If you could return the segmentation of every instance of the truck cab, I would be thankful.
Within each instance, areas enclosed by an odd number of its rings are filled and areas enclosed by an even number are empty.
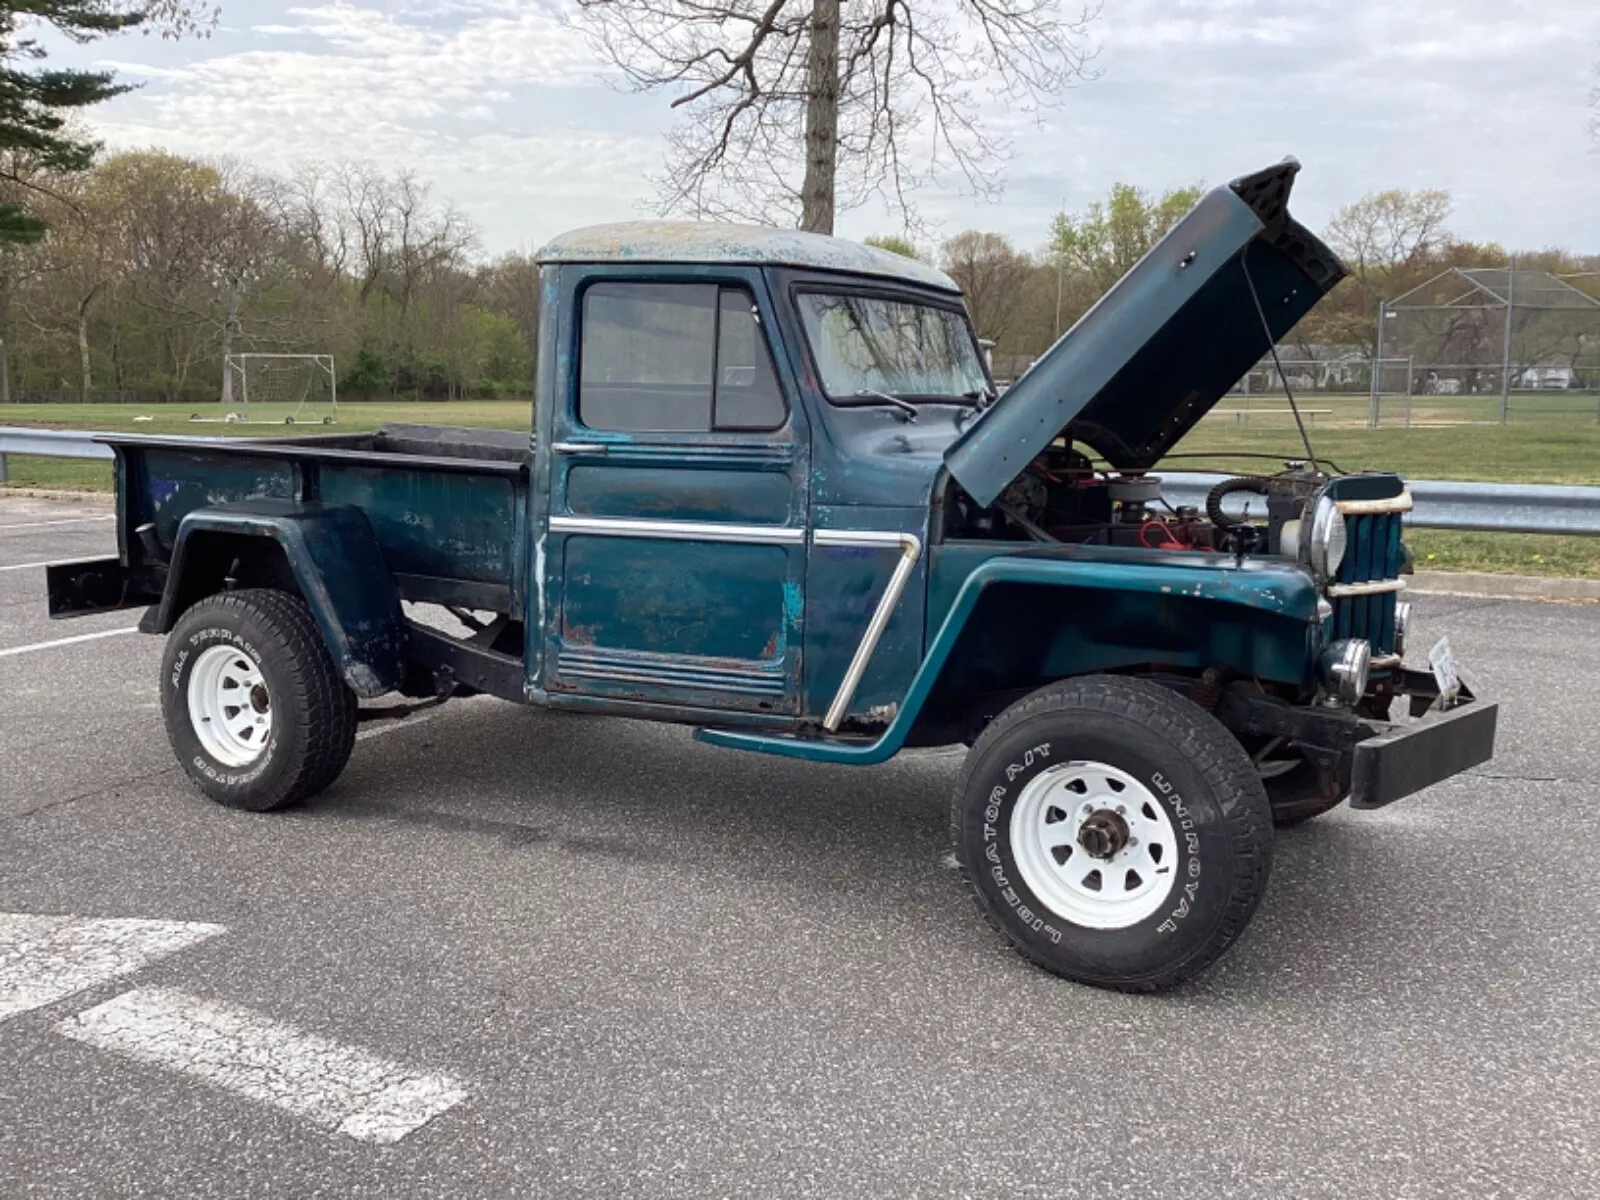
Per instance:
[[[51,608],[58,615],[148,605],[142,628],[169,638],[162,675],[167,732],[189,776],[216,801],[257,811],[284,806],[330,785],[349,756],[366,701],[394,691],[423,704],[480,692],[521,703],[688,724],[712,746],[866,766],[921,744],[971,747],[951,808],[955,852],[984,916],[1030,960],[1074,980],[1131,991],[1170,986],[1206,966],[1245,928],[1266,883],[1273,825],[1307,820],[1342,802],[1376,808],[1487,759],[1496,713],[1449,669],[1407,666],[1402,523],[1410,497],[1395,474],[1330,475],[1314,458],[1218,483],[1203,511],[1166,506],[1154,468],[1245,372],[1344,276],[1338,258],[1288,215],[1292,160],[1214,190],[1023,377],[999,395],[954,282],[925,264],[855,243],[791,231],[646,221],[576,230],[545,246],[532,433],[407,426],[350,434],[231,441],[117,436],[119,556],[50,569]],[[423,618],[421,604],[453,614],[454,629]]]

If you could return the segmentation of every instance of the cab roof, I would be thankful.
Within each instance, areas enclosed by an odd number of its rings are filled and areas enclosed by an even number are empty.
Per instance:
[[[877,276],[955,293],[960,290],[950,277],[920,261],[849,240],[800,231],[734,224],[651,220],[589,226],[564,233],[543,247],[536,256],[543,263],[637,262],[642,263],[719,263],[764,266],[779,265]]]

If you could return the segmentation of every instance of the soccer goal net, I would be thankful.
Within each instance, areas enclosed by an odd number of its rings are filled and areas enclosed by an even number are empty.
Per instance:
[[[309,423],[332,424],[337,421],[337,395],[335,365],[332,355],[302,354],[246,353],[228,356],[226,367],[229,389],[223,397],[224,420],[254,423]]]

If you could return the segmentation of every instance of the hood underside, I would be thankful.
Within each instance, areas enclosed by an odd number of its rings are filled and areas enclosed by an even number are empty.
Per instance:
[[[1299,163],[1291,159],[1211,191],[947,450],[944,459],[954,479],[980,504],[987,505],[1070,424],[1073,437],[1122,470],[1139,470],[1155,465],[1347,272],[1342,263],[1318,238],[1290,217],[1286,204]]]

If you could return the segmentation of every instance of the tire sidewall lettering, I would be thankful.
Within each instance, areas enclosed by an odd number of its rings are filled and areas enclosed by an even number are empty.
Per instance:
[[[998,743],[969,781],[970,792],[981,792],[984,798],[968,807],[967,844],[977,849],[969,873],[1011,935],[1047,950],[1063,946],[1105,962],[1158,956],[1161,945],[1181,935],[1187,942],[1189,927],[1210,926],[1221,916],[1218,889],[1226,897],[1229,845],[1222,799],[1212,795],[1199,771],[1184,761],[1176,747],[1151,745],[1148,730],[1142,744],[1108,721],[1092,722],[1084,714],[1051,714],[1055,720],[1078,720],[1095,727],[1063,736],[1044,736],[1035,720],[1021,723]],[[1120,768],[1145,784],[1165,811],[1177,835],[1178,850],[1173,887],[1160,908],[1144,920],[1120,929],[1102,930],[1075,925],[1055,913],[1029,889],[1018,874],[1010,838],[1011,815],[1018,797],[1033,778],[1065,762],[1100,761]]]
[[[168,724],[181,760],[191,775],[227,790],[248,790],[282,767],[281,759],[294,738],[293,731],[283,728],[291,706],[274,703],[279,715],[261,755],[244,768],[230,767],[212,758],[201,746],[189,716],[187,690],[194,667],[204,650],[221,645],[233,646],[257,666],[275,698],[286,695],[286,686],[271,655],[264,653],[261,642],[245,629],[229,628],[220,624],[206,624],[178,636],[169,652],[166,680],[172,696]]]

